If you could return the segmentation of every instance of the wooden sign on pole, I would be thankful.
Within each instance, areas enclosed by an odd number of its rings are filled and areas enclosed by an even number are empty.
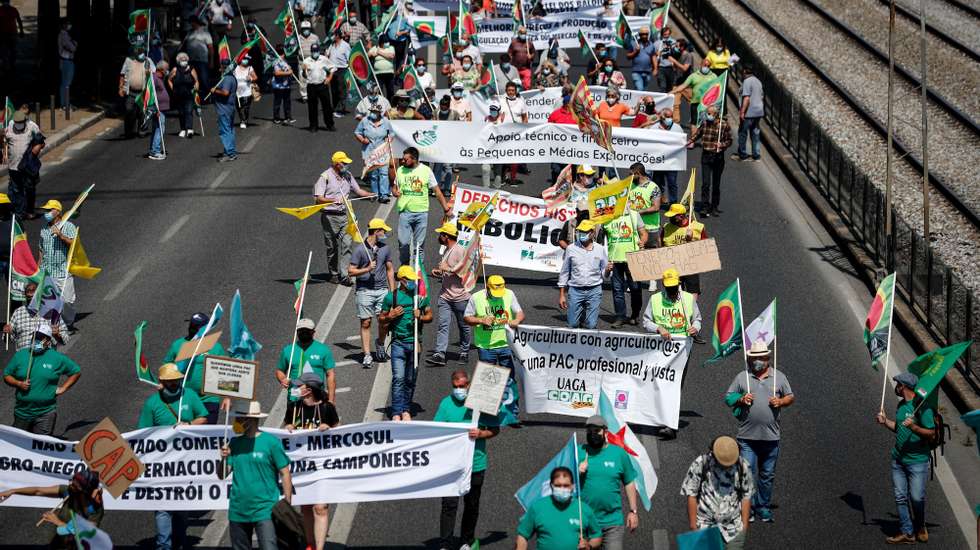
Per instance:
[[[174,360],[181,361],[189,358],[196,353],[199,356],[206,354],[218,341],[223,332],[217,331],[201,338],[200,341],[192,339],[182,344]]]
[[[637,281],[659,280],[666,269],[674,268],[683,276],[712,271],[721,270],[721,264],[716,244],[714,239],[705,239],[676,246],[651,249],[628,253],[626,259],[633,279]]]
[[[204,359],[204,369],[202,385],[203,393],[244,400],[254,400],[256,391],[258,362],[228,357],[206,355]]]
[[[100,422],[76,444],[75,450],[90,469],[98,473],[102,483],[113,497],[118,499],[129,486],[144,473],[145,467],[135,454],[114,423],[107,417]]]

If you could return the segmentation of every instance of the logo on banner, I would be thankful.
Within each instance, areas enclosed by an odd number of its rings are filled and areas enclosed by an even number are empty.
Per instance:
[[[431,129],[415,131],[412,136],[415,143],[421,146],[426,147],[433,145],[437,140],[437,134],[436,130],[439,126],[433,126]]]
[[[529,249],[522,249],[521,252],[521,260],[529,260],[534,259],[534,251]]]
[[[594,395],[591,393],[579,391],[555,390],[549,390],[546,395],[546,400],[567,404],[573,409],[590,408],[595,408]]]
[[[618,409],[627,410],[628,408],[629,395],[627,391],[621,390],[617,390],[615,394],[614,408]]]

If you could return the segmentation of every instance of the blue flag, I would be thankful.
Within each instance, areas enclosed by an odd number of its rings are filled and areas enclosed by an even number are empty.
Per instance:
[[[505,426],[515,424],[520,421],[518,416],[519,408],[519,396],[518,387],[515,381],[511,377],[504,392],[497,418],[501,426]]]
[[[716,525],[708,528],[682,533],[677,535],[678,550],[723,550],[725,545],[720,531]]]
[[[551,495],[550,475],[556,467],[563,466],[568,468],[573,472],[575,488],[579,487],[578,472],[578,466],[576,458],[577,450],[577,439],[574,433],[569,441],[552,460],[547,463],[535,476],[515,493],[515,497],[526,511],[539,498]]]
[[[56,325],[59,321],[61,317],[64,304],[57,286],[52,278],[46,272],[42,272],[42,281],[35,293],[33,298],[26,306],[27,311],[34,315],[48,320],[52,325]]]
[[[231,310],[229,322],[230,328],[230,346],[228,351],[232,357],[248,360],[253,360],[258,351],[262,349],[262,345],[254,338],[244,321],[241,302],[240,291],[237,289],[231,304]]]

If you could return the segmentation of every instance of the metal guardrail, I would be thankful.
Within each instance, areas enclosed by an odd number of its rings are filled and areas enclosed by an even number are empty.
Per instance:
[[[974,358],[980,349],[980,309],[974,304],[973,295],[951,269],[934,256],[931,245],[892,209],[893,221],[891,235],[884,234],[885,218],[884,194],[840,148],[809,113],[805,105],[788,91],[709,0],[675,0],[672,4],[707,42],[720,36],[731,51],[738,52],[742,62],[752,65],[765,90],[766,121],[794,157],[802,170],[842,218],[874,262],[886,270],[897,272],[898,293],[921,323],[936,340],[947,345],[972,338],[975,342],[963,355],[957,366],[973,389],[980,395],[980,370]]]

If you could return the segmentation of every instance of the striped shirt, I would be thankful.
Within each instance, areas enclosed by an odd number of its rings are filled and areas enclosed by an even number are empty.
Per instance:
[[[68,266],[67,266],[69,246],[52,232],[49,226],[45,226],[40,232],[40,247],[42,254],[40,267],[53,277],[61,279],[68,275]],[[74,239],[77,234],[77,227],[70,222],[64,222],[61,232],[70,239]]]
[[[15,346],[16,350],[21,350],[30,346],[32,338],[39,326],[43,324],[49,324],[47,320],[31,314],[25,306],[21,306],[12,313],[10,321],[11,329],[11,334],[15,340]],[[67,345],[69,340],[69,331],[63,319],[59,321],[58,328],[59,332],[54,341],[63,345]]]

